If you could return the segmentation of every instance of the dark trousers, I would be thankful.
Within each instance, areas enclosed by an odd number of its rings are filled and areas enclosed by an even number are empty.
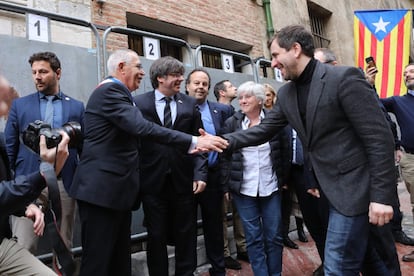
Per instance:
[[[295,189],[304,222],[308,229],[311,236],[315,242],[319,255],[323,263],[326,236],[329,217],[329,203],[322,191],[320,190],[321,197],[317,198],[308,193],[307,194],[306,181],[303,170],[303,166],[292,165],[291,172],[291,179],[289,183],[293,184]]]
[[[80,272],[80,276],[100,275],[100,276],[123,275],[127,276],[131,274],[130,228],[131,224],[131,211],[122,211],[110,209],[102,207],[82,201],[77,200],[82,230],[82,259]]]
[[[207,258],[212,267],[210,270],[210,275],[215,276],[225,276],[224,257],[224,247],[223,228],[222,224],[223,218],[222,212],[223,196],[223,191],[219,185],[220,181],[220,175],[219,170],[209,169],[207,187],[202,193],[198,194],[196,198],[201,210],[202,224]]]
[[[194,197],[192,193],[184,194],[177,194],[174,189],[169,180],[167,180],[161,193],[156,195],[148,194],[142,195],[142,200],[145,219],[145,223],[148,232],[147,249],[147,263],[150,276],[168,276],[168,265],[167,242],[171,242],[170,237],[172,238],[175,246],[175,275],[180,276],[192,275],[196,267],[196,229],[194,203]]]
[[[369,248],[373,248],[374,253],[367,252],[367,255],[364,261],[362,274],[365,276],[375,275],[394,276],[401,276],[401,273],[399,261],[391,229],[392,227],[391,223],[390,223],[380,227],[373,225],[370,226]],[[381,260],[382,265],[386,267],[381,268],[381,263],[377,260]],[[375,258],[375,254],[379,256]]]

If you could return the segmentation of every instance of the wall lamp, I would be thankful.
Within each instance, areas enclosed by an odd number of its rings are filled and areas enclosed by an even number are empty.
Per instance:
[[[96,4],[97,3],[99,7],[98,12],[98,13],[101,17],[103,13],[103,6],[105,2],[106,4],[106,0],[96,0]]]

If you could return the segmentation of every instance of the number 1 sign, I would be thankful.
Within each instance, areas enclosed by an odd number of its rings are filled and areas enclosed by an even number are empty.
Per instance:
[[[28,13],[26,23],[27,21],[27,35],[29,40],[33,40],[45,42],[49,42],[49,36],[50,38],[49,31],[49,19],[46,17]]]

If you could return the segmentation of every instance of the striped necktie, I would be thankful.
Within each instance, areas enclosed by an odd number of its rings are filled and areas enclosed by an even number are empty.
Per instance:
[[[169,97],[164,97],[165,102],[164,113],[164,127],[171,128],[172,128],[172,117],[171,115],[170,102],[173,100]]]

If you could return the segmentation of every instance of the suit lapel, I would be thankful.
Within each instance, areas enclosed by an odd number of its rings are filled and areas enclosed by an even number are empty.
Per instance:
[[[62,104],[62,124],[63,124],[69,121],[70,105],[70,98],[64,94],[62,92],[62,100],[61,98]]]
[[[162,125],[162,123],[160,119],[156,110],[155,99],[155,91],[150,92],[152,93],[148,93],[148,101],[146,104],[148,105],[149,109],[149,115],[150,113],[152,117],[154,122],[160,125]]]
[[[296,85],[294,82],[290,82],[286,85],[288,85],[288,89],[285,94],[286,94],[286,100],[284,105],[287,107],[285,113],[291,126],[295,129],[300,136],[301,140],[302,140],[306,137],[306,133],[304,125],[300,115],[297,96],[297,90]]]
[[[311,140],[312,134],[312,127],[314,120],[315,115],[320,98],[323,93],[324,85],[325,87],[325,82],[323,78],[325,74],[325,70],[321,64],[317,63],[312,79],[310,87],[307,105],[306,110],[306,126],[308,141],[307,141],[309,146]]]
[[[209,103],[211,102],[207,101],[210,111],[214,126],[216,133],[217,134],[220,129],[221,114],[218,109],[216,104],[212,103]]]

